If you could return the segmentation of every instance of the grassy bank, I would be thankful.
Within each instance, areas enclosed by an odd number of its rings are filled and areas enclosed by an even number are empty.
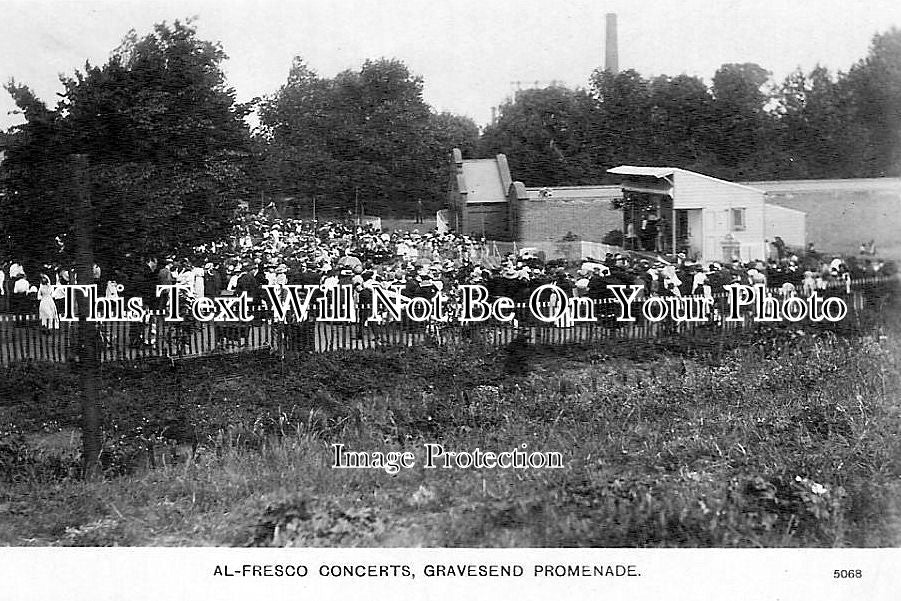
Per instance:
[[[0,387],[0,543],[22,545],[709,546],[893,546],[901,544],[901,395],[899,339],[894,328],[863,336],[771,329],[740,335],[721,353],[716,338],[550,351],[511,349],[502,354],[477,347],[396,349],[300,358],[285,364],[266,356],[219,358],[182,364],[111,368],[104,370],[106,434],[103,481],[87,483],[78,480],[77,381],[59,366],[26,366],[9,370]],[[448,449],[506,451],[526,443],[531,450],[560,451],[564,469],[422,469],[424,443],[441,443]],[[382,470],[333,470],[330,443],[342,443],[352,450],[414,451],[418,465],[391,475]]]

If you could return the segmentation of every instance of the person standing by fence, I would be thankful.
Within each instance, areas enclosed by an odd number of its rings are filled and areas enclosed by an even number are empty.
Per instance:
[[[55,283],[52,296],[57,310],[58,315],[64,313],[65,303],[65,298],[66,294],[64,286],[69,284],[69,274],[67,270],[63,269],[58,269],[55,276]]]
[[[12,291],[10,304],[16,320],[15,327],[19,328],[24,327],[29,309],[29,304],[27,295],[29,290],[29,283],[23,271],[21,272],[16,272]]]
[[[42,334],[46,335],[51,332],[59,329],[59,319],[55,302],[53,296],[54,288],[51,284],[50,278],[45,274],[41,274],[41,281],[37,296],[39,303],[39,315],[41,322]]]

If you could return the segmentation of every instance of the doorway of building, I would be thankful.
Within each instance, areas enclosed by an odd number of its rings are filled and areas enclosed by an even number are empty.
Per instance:
[[[678,209],[676,212],[676,232],[677,250],[693,260],[697,260],[703,255],[703,230],[702,209]]]

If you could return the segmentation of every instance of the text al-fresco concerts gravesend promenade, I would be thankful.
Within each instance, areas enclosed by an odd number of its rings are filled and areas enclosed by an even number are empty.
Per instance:
[[[533,564],[527,568],[519,564],[424,564],[418,573],[427,578],[441,578],[530,577],[541,578],[603,577],[624,578],[640,577],[641,573],[636,564]],[[251,578],[290,577],[301,577],[316,576],[330,578],[352,577],[357,578],[406,578],[415,579],[418,571],[408,564],[332,564],[322,563],[317,570],[311,570],[306,564],[248,564],[238,565],[218,564],[213,568],[213,576]]]

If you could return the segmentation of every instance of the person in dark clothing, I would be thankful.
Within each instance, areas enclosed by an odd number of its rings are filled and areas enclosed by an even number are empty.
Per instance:
[[[230,280],[231,274],[229,270],[230,265],[227,260],[221,262],[215,269],[216,274],[218,274],[221,285],[220,293],[228,287]]]
[[[206,263],[204,271],[204,297],[214,297],[219,296],[221,292],[224,288],[222,279],[219,270],[215,269],[213,263]]]
[[[162,266],[157,273],[156,284],[163,286],[169,286],[175,284],[175,278],[173,272],[175,265],[173,258],[167,258],[162,262]],[[162,290],[159,296],[156,295],[156,289],[154,284],[151,293],[154,299],[155,308],[162,310],[168,310],[170,299],[170,292],[166,289]],[[178,299],[174,299],[176,303]]]
[[[245,271],[238,277],[235,289],[235,295],[239,297],[246,292],[248,297],[252,299],[251,304],[252,304],[260,297],[260,293],[262,290],[262,286],[256,278],[248,272]]]
[[[520,276],[515,279],[508,280],[509,292],[509,297],[514,301],[515,307],[514,313],[516,316],[517,321],[520,326],[524,326],[533,321],[531,312],[528,306],[528,301],[532,291],[529,281]]]
[[[354,286],[357,297],[358,307],[356,329],[356,337],[360,339],[364,338],[364,326],[372,311],[373,296],[372,283],[373,274],[370,270],[361,274],[362,282]]]
[[[710,265],[708,277],[707,278],[707,285],[710,286],[711,294],[715,299],[715,303],[714,307],[717,313],[712,312],[712,317],[716,315],[724,315],[727,310],[727,301],[724,287],[734,282],[731,274],[728,270],[723,268],[719,263],[714,263]]]
[[[596,301],[603,299],[606,296],[607,288],[605,279],[599,271],[595,271],[589,278],[588,293],[588,297]]]
[[[554,284],[563,291],[568,298],[572,298],[573,294],[574,283],[571,278],[567,276],[566,271],[562,268],[558,268],[555,275]]]
[[[412,298],[418,295],[419,288],[417,280],[415,271],[407,274],[406,282],[405,282],[403,291],[403,295],[408,298]]]
[[[785,240],[778,236],[777,235],[775,240],[773,240],[773,245],[776,249],[776,259],[781,262],[785,257]]]
[[[255,273],[253,275],[254,279],[258,285],[261,291],[262,287],[268,283],[266,272],[268,266],[263,262],[261,261],[257,266]]]
[[[313,296],[309,306],[309,310],[306,320],[298,323],[293,326],[296,335],[295,339],[297,350],[307,351],[311,351],[315,350],[316,327],[316,319],[318,312],[317,302],[323,293],[318,288],[310,292]],[[307,264],[305,268],[298,273],[298,278],[295,284],[306,286],[319,286],[321,277],[316,265],[314,264]]]
[[[300,274],[300,279],[298,283],[305,286],[309,285],[312,286],[317,286],[320,284],[321,276],[315,264],[308,264],[305,269]]]
[[[288,267],[286,274],[286,280],[288,285],[302,285],[303,281],[303,271],[301,265],[292,265]]]
[[[650,213],[641,225],[640,234],[640,238],[642,242],[643,249],[646,251],[655,251],[657,246],[657,239],[660,226],[660,221],[656,213]]]

